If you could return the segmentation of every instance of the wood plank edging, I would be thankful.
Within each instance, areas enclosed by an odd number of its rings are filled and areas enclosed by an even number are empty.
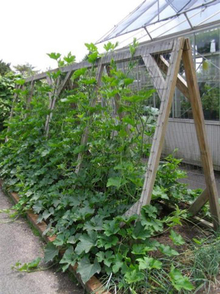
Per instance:
[[[84,288],[89,292],[87,293],[96,294],[110,294],[110,292],[101,289],[105,289],[104,288],[101,282],[94,276],[91,277],[89,281],[84,284],[82,281],[79,273],[77,273],[77,265],[73,266],[70,266],[69,269],[74,275],[78,281],[82,286]],[[38,215],[34,213],[30,210],[28,210],[27,213],[27,217],[28,219],[31,223],[38,231],[39,232],[46,243],[51,242],[53,242],[56,238],[56,236],[51,236],[51,237],[44,235],[43,234],[47,227],[47,224],[44,222],[37,223]],[[19,197],[18,193],[12,192],[8,192],[9,195],[15,204],[19,202]],[[0,178],[0,188],[3,188],[3,182]],[[63,255],[63,252],[60,251],[60,254]]]

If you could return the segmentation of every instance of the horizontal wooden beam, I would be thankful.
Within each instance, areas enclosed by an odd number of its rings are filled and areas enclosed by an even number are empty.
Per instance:
[[[134,56],[132,58],[136,59],[140,57],[141,55],[150,54],[166,53],[171,51],[172,50],[174,41],[172,40],[168,40],[170,41],[165,41],[161,42],[151,43],[148,45],[145,44],[139,45],[135,52]],[[123,48],[125,49],[120,49],[113,52],[107,54],[102,57],[101,62],[104,66],[110,63],[113,58],[115,62],[126,61],[127,61],[131,59],[131,54],[129,48]],[[65,73],[70,71],[74,71],[81,68],[91,68],[93,65],[87,61],[83,61],[79,63],[76,63],[60,68],[61,72]],[[55,72],[59,69],[57,68],[55,69],[47,72],[41,73],[26,79],[26,83],[33,81],[39,80],[46,79],[47,75],[48,72]],[[100,62],[100,60],[95,64],[96,68]]]

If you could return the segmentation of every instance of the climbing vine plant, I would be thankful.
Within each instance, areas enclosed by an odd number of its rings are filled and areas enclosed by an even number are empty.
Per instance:
[[[14,108],[14,116],[5,124],[10,128],[1,133],[2,140],[7,135],[8,141],[1,145],[0,154],[0,175],[8,189],[19,192],[20,200],[16,207],[21,212],[31,209],[39,215],[38,222],[45,221],[48,226],[45,234],[56,235],[56,240],[45,248],[45,259],[48,263],[58,255],[58,247],[66,251],[60,261],[64,272],[71,265],[78,263],[77,271],[85,284],[95,273],[105,277],[108,284],[114,282],[118,290],[125,293],[141,293],[147,289],[153,293],[164,293],[164,284],[155,280],[156,273],[163,271],[166,277],[167,294],[182,290],[190,291],[194,288],[189,279],[175,264],[175,258],[180,254],[177,248],[186,242],[175,230],[175,226],[180,224],[187,215],[185,210],[180,210],[177,205],[183,198],[192,196],[183,183],[179,183],[178,179],[184,177],[184,173],[178,169],[179,160],[169,156],[160,165],[153,193],[152,204],[143,207],[140,216],[123,217],[123,215],[129,207],[139,199],[143,183],[146,159],[149,155],[151,138],[154,132],[157,110],[146,105],[155,90],[132,91],[133,79],[129,76],[134,63],[130,61],[127,73],[118,69],[113,59],[107,70],[103,72],[100,85],[97,85],[97,70],[94,65],[89,69],[84,68],[74,71],[69,85],[58,100],[50,124],[49,136],[45,136],[45,118],[51,113],[48,109],[48,92],[53,92],[52,86],[44,82],[37,82],[29,109],[25,107],[28,93],[22,89],[18,90],[19,98]],[[52,53],[48,55],[57,61],[59,66],[74,62],[75,58],[69,53],[63,60],[59,54]],[[96,47],[92,44],[86,44],[89,51],[87,59],[93,65],[100,56]],[[168,216],[161,214],[162,206],[158,200],[169,201],[177,208]],[[165,230],[170,231],[170,239],[175,247],[160,242],[155,238]],[[60,69],[50,74],[50,78],[54,83],[63,76]],[[105,46],[107,51],[113,50],[115,46],[110,43]],[[86,130],[88,135],[88,142],[81,142]],[[134,54],[137,42],[130,46],[131,54]],[[76,171],[80,159],[80,168]],[[97,103],[91,104],[94,99]]]

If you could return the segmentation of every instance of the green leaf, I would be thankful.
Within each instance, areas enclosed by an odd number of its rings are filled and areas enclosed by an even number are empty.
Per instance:
[[[107,52],[111,50],[113,50],[118,46],[118,42],[117,42],[114,44],[110,42],[106,43],[108,44],[104,44],[103,48],[104,46],[104,48]]]
[[[28,268],[31,269],[37,268],[41,260],[41,258],[39,257],[37,258],[31,262],[29,263],[28,264]]]
[[[128,284],[131,284],[139,282],[143,280],[144,280],[145,276],[145,274],[136,269],[135,269],[131,271],[127,271],[125,274],[125,279]]]
[[[37,258],[31,262],[30,263],[26,263],[22,264],[19,262],[16,263],[15,266],[12,266],[12,269],[15,269],[22,272],[30,272],[36,269],[41,261],[41,258],[39,257]]]
[[[117,188],[118,189],[120,188],[122,181],[123,180],[119,177],[112,177],[108,179],[107,183],[107,187],[113,186]]]
[[[53,260],[55,256],[56,257],[59,253],[59,250],[58,249],[54,244],[50,242],[50,243],[47,244],[45,248],[45,252],[44,259],[47,264],[48,262]]]
[[[73,73],[73,78],[75,79],[79,78],[79,77],[84,75],[86,73],[87,69],[86,68],[82,68],[77,70]]]
[[[164,188],[159,186],[155,186],[153,190],[152,197],[153,200],[160,199],[170,200],[169,199],[169,198],[166,192],[167,192],[167,189]]]
[[[175,256],[179,255],[179,253],[168,245],[160,244],[159,249],[164,255],[168,256],[172,257],[170,256]]]
[[[104,247],[106,249],[112,248],[114,246],[118,243],[119,239],[115,236],[108,236],[110,237],[103,235],[102,236],[101,235],[97,241],[97,247],[99,248]]]
[[[145,255],[148,250],[146,250],[146,248],[145,244],[135,244],[132,246],[132,250],[131,253],[135,255]]]
[[[188,277],[182,275],[180,271],[174,267],[173,263],[171,266],[171,270],[169,274],[170,279],[172,283],[172,284],[177,291],[179,291],[183,289],[185,290],[189,290],[190,291],[194,289],[194,287],[190,282],[188,278]]]
[[[107,236],[115,235],[120,229],[120,224],[115,220],[110,221],[106,222],[103,226],[104,230],[104,234]]]
[[[55,53],[54,52],[46,54],[52,59],[57,60],[61,57],[61,54],[59,53]]]
[[[176,233],[175,231],[171,230],[170,233],[170,237],[174,244],[177,245],[181,245],[185,244],[185,241],[181,235]]]
[[[100,273],[101,269],[101,268],[97,260],[98,259],[95,259],[93,264],[91,264],[88,258],[89,257],[84,257],[78,264],[77,271],[80,275],[83,282],[84,283],[86,283],[94,274],[99,273]]]
[[[82,234],[79,238],[80,241],[77,245],[75,251],[78,254],[76,255],[81,255],[83,252],[88,253],[92,247],[96,245],[97,237],[97,233],[93,231],[91,231],[87,234]]]
[[[70,53],[72,52],[69,52],[68,55],[63,58],[64,60],[65,61],[69,64],[73,63],[74,62],[75,62],[76,57],[75,56]]]
[[[62,246],[64,244],[65,240],[65,235],[61,233],[61,234],[58,235],[53,243],[55,246]]]
[[[154,206],[150,205],[147,205],[143,206],[141,210],[141,214],[144,216],[148,216],[150,218],[156,218],[157,216],[157,208]]]
[[[19,85],[24,85],[25,83],[25,79],[17,79],[19,80],[15,80],[15,83]]]
[[[136,260],[139,262],[139,270],[143,270],[148,269],[148,270],[155,269],[161,269],[162,267],[162,262],[159,261],[151,257],[143,257],[145,258],[140,258]]]
[[[61,260],[60,261],[61,264],[65,264],[64,265],[62,268],[63,272],[68,269],[70,265],[73,266],[75,265],[77,260],[77,256],[74,251],[72,246],[70,246],[65,252]]]
[[[122,267],[124,263],[123,260],[123,258],[121,254],[116,254],[115,257],[114,262],[113,260],[114,266],[113,264],[112,269],[113,273],[117,273]]]
[[[138,239],[145,240],[151,236],[151,231],[147,230],[146,230],[144,226],[142,226],[141,222],[136,222],[136,224],[132,232],[132,236],[134,239]]]
[[[104,264],[108,267],[110,267],[115,258],[114,253],[113,255],[113,251],[109,251],[103,252],[104,251],[99,251],[96,255],[98,262],[104,262]]]

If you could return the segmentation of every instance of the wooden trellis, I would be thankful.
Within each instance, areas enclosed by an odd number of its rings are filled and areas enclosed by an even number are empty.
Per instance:
[[[192,57],[191,47],[188,39],[180,38],[179,39],[140,45],[132,58],[136,59],[142,58],[147,70],[150,75],[161,102],[157,124],[154,136],[142,191],[140,199],[126,212],[126,215],[139,214],[142,206],[150,203],[157,170],[159,164],[168,121],[175,89],[176,86],[188,100],[191,104],[198,142],[200,150],[206,185],[206,189],[195,201],[188,210],[195,216],[208,200],[215,230],[220,224],[220,211],[218,201],[218,194],[214,174],[212,160],[207,141],[203,112],[195,70]],[[46,119],[45,127],[46,137],[49,132],[49,124],[52,118],[52,113],[57,99],[75,70],[82,68],[89,68],[93,65],[85,61],[79,63],[64,67],[60,69],[63,74],[65,73],[65,77],[59,81],[58,85],[53,86],[55,90],[50,98],[51,99],[49,108],[51,112]],[[100,59],[97,63],[97,88],[99,85],[104,67],[108,73],[108,66],[113,58],[116,63],[120,61],[129,61],[132,57],[128,48],[110,53]],[[26,79],[26,83],[33,83],[37,80],[45,79],[48,73],[43,73]],[[81,141],[82,145],[87,143],[89,131],[89,126],[87,126],[82,137]],[[75,172],[78,173],[83,159],[83,155],[79,153],[78,160],[78,164]],[[180,64],[185,72],[185,80],[179,74]],[[115,97],[116,104],[120,103],[119,97]],[[163,56],[169,56],[166,60]],[[90,101],[93,104],[97,101]],[[29,104],[31,97],[28,101]]]

